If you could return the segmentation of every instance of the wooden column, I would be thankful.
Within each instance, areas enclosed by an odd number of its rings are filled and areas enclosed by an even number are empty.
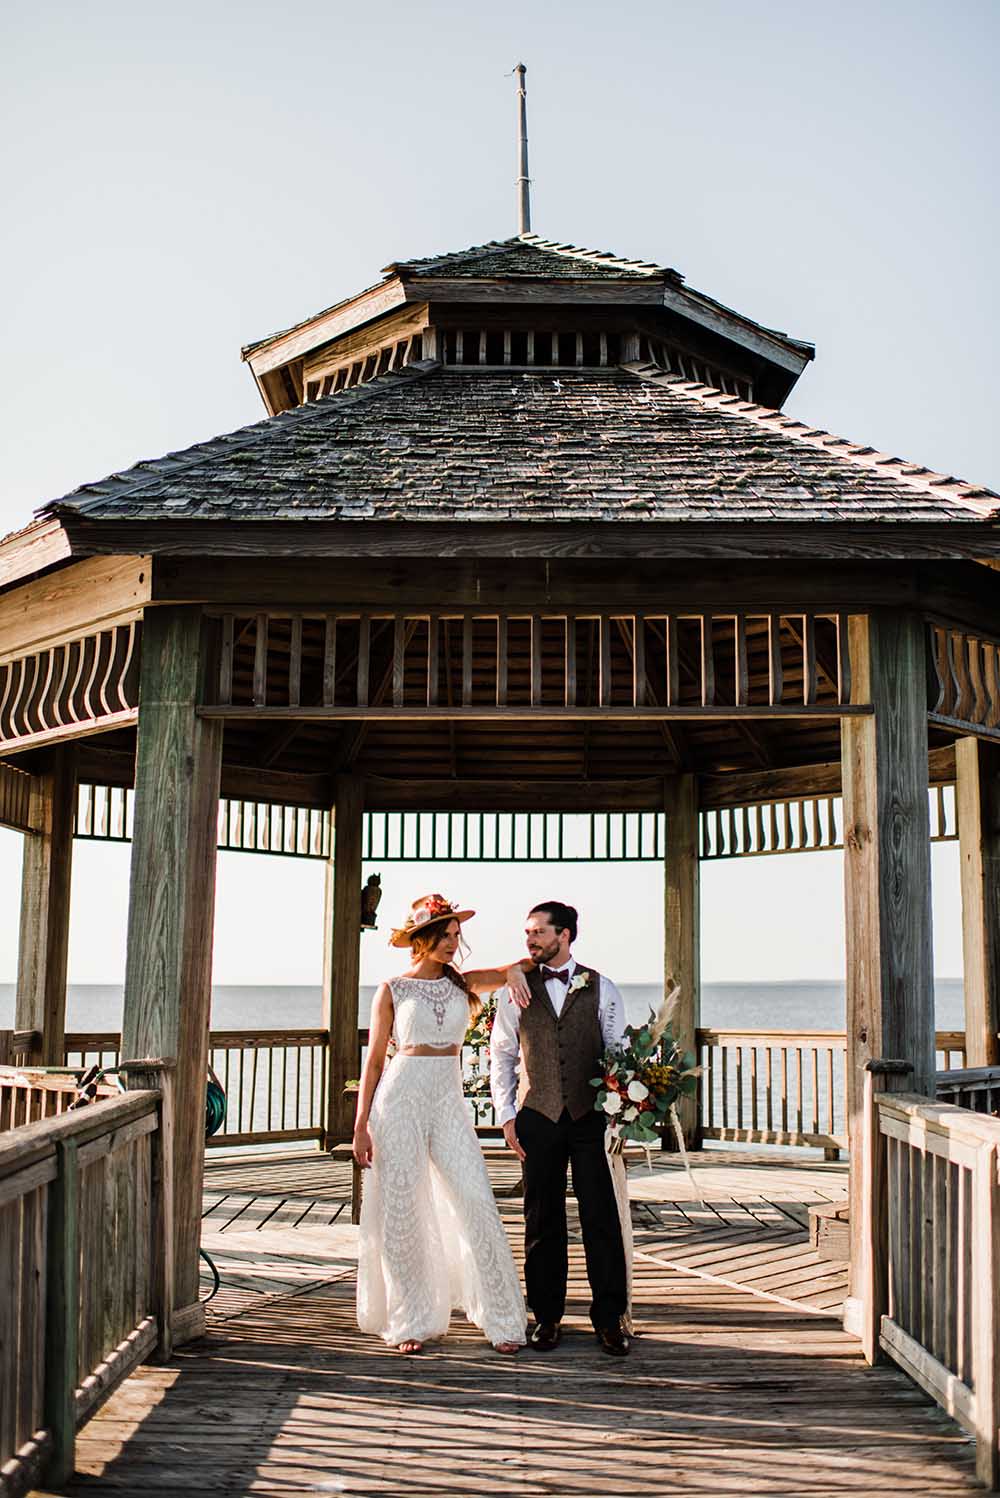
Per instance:
[[[344,1097],[345,1082],[358,1076],[360,1065],[358,1038],[358,1000],[360,977],[360,903],[364,798],[363,779],[357,776],[341,776],[337,778],[333,822],[333,846],[326,879],[323,994],[323,1025],[328,1031],[327,1093],[325,1113],[325,1147],[350,1139],[353,1133],[354,1100]]]
[[[864,1074],[869,1059],[886,1058],[911,1063],[909,1089],[933,1097],[935,1050],[927,768],[925,641],[922,621],[915,615],[889,610],[874,615],[851,617],[852,702],[874,704],[875,714],[842,719],[842,755],[845,857],[847,1092],[848,1126],[851,1149],[851,1295],[844,1321],[854,1330],[860,1330],[859,1288],[861,1283]]]
[[[50,749],[44,769],[32,778],[30,819],[33,829],[24,839],[15,1029],[37,1031],[40,1037],[30,1051],[30,1062],[36,1065],[63,1066],[72,860],[72,827],[77,784],[75,745],[67,744]]]
[[[1000,830],[1000,747],[970,736],[956,741],[956,803],[960,848],[963,936],[966,1050],[966,1064],[972,1068],[1000,1063]]]
[[[198,1303],[198,1254],[202,1198],[208,1034],[210,1015],[218,805],[223,725],[195,716],[211,653],[210,626],[193,607],[149,610],[143,624],[135,803],[122,1045],[124,1058],[175,1060],[173,1108],[173,1224],[175,1289],[174,1340],[198,1334],[204,1319]]]
[[[686,774],[664,780],[665,840],[664,873],[664,971],[665,993],[676,983],[680,986],[679,1007],[672,1027],[675,1037],[685,1050],[696,1052],[696,1031],[700,1021],[700,890],[698,834],[699,828],[697,786],[694,775]],[[682,1099],[677,1108],[687,1145],[697,1146],[700,1136],[700,1118],[697,1098]],[[664,1149],[675,1147],[673,1131],[664,1134]]]

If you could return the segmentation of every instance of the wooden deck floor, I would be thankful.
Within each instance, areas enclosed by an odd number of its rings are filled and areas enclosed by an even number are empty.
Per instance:
[[[700,1204],[677,1165],[633,1168],[631,1184],[636,1245],[634,1307],[641,1333],[628,1360],[614,1362],[598,1352],[587,1323],[582,1251],[574,1240],[568,1334],[554,1356],[499,1357],[461,1317],[445,1341],[415,1358],[404,1358],[356,1332],[353,1313],[355,1231],[348,1222],[349,1169],[314,1156],[263,1163],[210,1161],[204,1239],[222,1274],[223,1287],[210,1306],[209,1336],[179,1351],[170,1366],[139,1369],[81,1434],[73,1494],[317,1494],[660,1494],[671,1490],[707,1494],[946,1494],[975,1491],[972,1444],[906,1377],[891,1367],[867,1368],[837,1318],[845,1287],[844,1271],[811,1253],[804,1225],[808,1202],[840,1198],[847,1188],[844,1166],[713,1152],[695,1158]],[[509,1195],[515,1174],[505,1160],[490,1166],[516,1254],[520,1255],[520,1201]]]

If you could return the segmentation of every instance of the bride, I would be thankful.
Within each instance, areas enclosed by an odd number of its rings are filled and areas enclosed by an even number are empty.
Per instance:
[[[404,1352],[420,1352],[423,1342],[446,1334],[452,1309],[461,1308],[499,1352],[512,1353],[525,1343],[526,1313],[518,1276],[494,1200],[482,1154],[462,1091],[461,1053],[465,1033],[481,1007],[474,994],[508,986],[518,1002],[528,997],[522,974],[530,959],[508,968],[462,974],[453,966],[462,924],[476,912],[458,909],[438,894],[416,899],[403,926],[392,933],[391,946],[411,949],[411,965],[404,974],[381,984],[374,998],[368,1052],[360,1083],[353,1151],[360,1166],[370,1168],[361,1210],[357,1305],[358,1325]],[[386,1054],[390,1036],[395,1038],[397,1053],[386,1068]]]

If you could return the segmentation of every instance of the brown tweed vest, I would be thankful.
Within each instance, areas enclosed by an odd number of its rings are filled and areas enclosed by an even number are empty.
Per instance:
[[[538,968],[529,971],[526,976],[532,1000],[520,1016],[520,1042],[521,1058],[518,1106],[531,1108],[556,1122],[566,1108],[574,1121],[593,1110],[596,1091],[589,1084],[596,1073],[605,1047],[599,1021],[600,973],[577,962],[576,973],[589,972],[588,984],[565,998],[558,1020]]]

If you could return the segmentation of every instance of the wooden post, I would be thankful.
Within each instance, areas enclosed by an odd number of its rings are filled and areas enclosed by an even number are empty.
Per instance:
[[[195,710],[212,657],[210,627],[196,608],[165,608],[148,611],[143,628],[135,803],[122,1047],[125,1058],[176,1061],[173,1107],[173,1216],[175,1295],[174,1341],[197,1334],[204,1322],[198,1299],[208,1040],[210,1013],[218,806],[222,737],[222,723],[198,718]]]
[[[972,1295],[973,1380],[975,1393],[976,1475],[987,1489],[993,1493],[1000,1485],[1000,1447],[998,1443],[998,1424],[1000,1420],[1000,1272],[1000,1188],[998,1184],[998,1147],[985,1145],[978,1151],[973,1174],[973,1209],[971,1277]]]
[[[684,774],[664,780],[665,840],[664,869],[664,973],[665,993],[676,983],[680,988],[679,1004],[673,1024],[674,1037],[686,1051],[696,1053],[696,1031],[700,1021],[700,899],[697,784],[694,775]],[[677,1108],[686,1143],[690,1148],[699,1146],[701,1129],[699,1099],[683,1098]],[[664,1131],[663,1149],[674,1148],[673,1130]]]
[[[149,1265],[151,1310],[157,1321],[157,1360],[164,1362],[171,1358],[174,1341],[173,1313],[176,1302],[174,1255],[173,1111],[174,1069],[172,1063],[159,1061],[125,1061],[120,1068],[126,1073],[130,1090],[159,1090],[161,1095],[158,1111],[158,1127],[151,1140],[150,1184],[151,1200],[150,1225],[150,1260]]]
[[[325,1148],[352,1138],[354,1106],[353,1099],[344,1095],[346,1082],[359,1074],[360,1058],[358,1039],[358,1001],[360,978],[360,906],[364,793],[362,777],[345,775],[337,778],[333,823],[333,848],[326,874],[323,994],[323,1025],[328,1031],[327,1089],[324,1143]]]
[[[25,834],[24,840],[15,1029],[36,1032],[29,1056],[29,1064],[63,1066],[72,857],[72,833],[76,785],[76,746],[67,743],[50,749],[43,771],[32,777],[30,820],[35,831]]]
[[[886,1141],[880,1130],[879,1115],[875,1099],[878,1093],[905,1088],[911,1071],[910,1063],[889,1059],[868,1061],[864,1074],[864,1132],[861,1144],[861,1194],[862,1214],[860,1231],[861,1263],[858,1287],[862,1319],[861,1341],[865,1359],[871,1366],[879,1360],[881,1320],[888,1310],[888,1207],[886,1191]]]
[[[863,1204],[864,1074],[868,1060],[890,1057],[911,1063],[913,1091],[933,1098],[935,1051],[927,770],[925,646],[923,623],[916,615],[890,610],[849,620],[853,703],[872,703],[875,714],[842,719],[842,749],[847,976],[847,1105],[850,1146],[851,1294],[844,1323],[860,1333]]]
[[[46,1487],[60,1486],[69,1478],[75,1467],[76,1400],[80,1301],[79,1194],[79,1165],[76,1142],[71,1139],[57,1141],[57,1175],[48,1188],[47,1221],[44,1406],[46,1426],[51,1434],[52,1446],[45,1470]]]
[[[966,1049],[966,1065],[972,1068],[1000,1064],[1000,835],[1000,747],[968,736],[955,742],[956,806],[960,847],[963,937]]]

